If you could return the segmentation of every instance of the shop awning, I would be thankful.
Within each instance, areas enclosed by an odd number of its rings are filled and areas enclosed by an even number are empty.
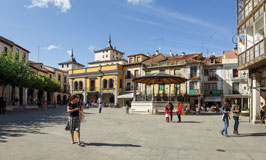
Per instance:
[[[221,97],[206,97],[205,100],[205,102],[221,102]]]
[[[133,98],[133,94],[135,93],[127,93],[125,94],[119,95],[118,98],[121,99]]]

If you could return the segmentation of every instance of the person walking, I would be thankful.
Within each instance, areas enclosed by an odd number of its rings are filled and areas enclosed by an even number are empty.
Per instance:
[[[74,144],[74,131],[76,131],[78,144],[80,145],[80,124],[79,113],[81,108],[79,108],[78,103],[78,96],[76,95],[71,95],[70,100],[70,101],[67,106],[67,111],[69,114],[69,118],[68,123],[66,129],[67,130],[69,130],[71,134],[71,144]]]
[[[261,102],[260,115],[262,123],[265,124],[265,120],[264,122],[265,116],[265,112],[263,103]]]
[[[177,108],[177,113],[176,111],[178,119],[177,123],[180,123],[181,122],[182,108],[180,104],[181,103],[178,103]]]
[[[233,103],[232,108],[233,118],[235,122],[234,125],[234,130],[233,134],[239,135],[238,129],[239,125],[239,118],[241,110],[240,112],[240,105],[239,107],[238,102],[236,98],[234,101],[234,105]]]
[[[102,110],[102,104],[99,100],[99,114],[101,114]]]
[[[129,106],[130,105],[126,104],[126,114],[129,114]]]
[[[169,110],[170,121],[174,120],[173,119],[173,111],[174,107],[172,103],[171,104],[170,100],[168,100],[168,105],[167,103]]]
[[[230,110],[228,106],[227,102],[224,102],[224,104],[221,109],[222,115],[222,120],[224,123],[224,127],[220,132],[221,134],[226,136],[227,137],[228,137],[228,133],[227,130],[229,126],[229,118],[230,118],[229,116]]]

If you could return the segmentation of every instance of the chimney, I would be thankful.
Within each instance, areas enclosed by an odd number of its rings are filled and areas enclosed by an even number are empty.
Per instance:
[[[186,55],[186,53],[184,52],[182,52],[182,56]]]
[[[156,55],[159,55],[159,50],[156,50]]]
[[[173,57],[173,54],[171,49],[169,53],[170,57]]]

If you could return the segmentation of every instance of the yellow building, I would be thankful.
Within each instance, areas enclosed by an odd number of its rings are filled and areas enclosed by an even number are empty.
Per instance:
[[[101,102],[109,104],[109,103],[122,105],[122,102],[118,102],[118,95],[123,93],[123,86],[124,77],[123,64],[127,62],[123,57],[124,53],[118,50],[111,45],[111,37],[106,48],[95,51],[94,62],[90,62],[88,67],[76,69],[69,70],[69,75],[70,93],[79,95],[80,97],[85,103],[93,101]]]
[[[70,90],[72,94],[75,94],[80,95],[81,99],[85,102],[92,101],[92,100],[99,101],[105,103],[115,103],[113,104],[119,103],[118,100],[117,96],[121,93],[123,92],[123,66],[118,64],[114,64],[116,65],[110,65],[95,67],[90,67],[82,69],[73,70],[69,71],[70,85]]]

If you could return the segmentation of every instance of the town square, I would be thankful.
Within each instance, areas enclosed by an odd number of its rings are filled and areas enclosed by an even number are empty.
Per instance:
[[[0,83],[0,159],[16,160],[77,159],[208,159],[234,160],[243,159],[258,160],[266,158],[266,46],[265,36],[266,30],[266,0],[226,0],[220,1],[206,0],[202,1],[194,0],[181,1],[171,0],[93,0],[89,1],[73,0],[2,0],[0,4]]]

